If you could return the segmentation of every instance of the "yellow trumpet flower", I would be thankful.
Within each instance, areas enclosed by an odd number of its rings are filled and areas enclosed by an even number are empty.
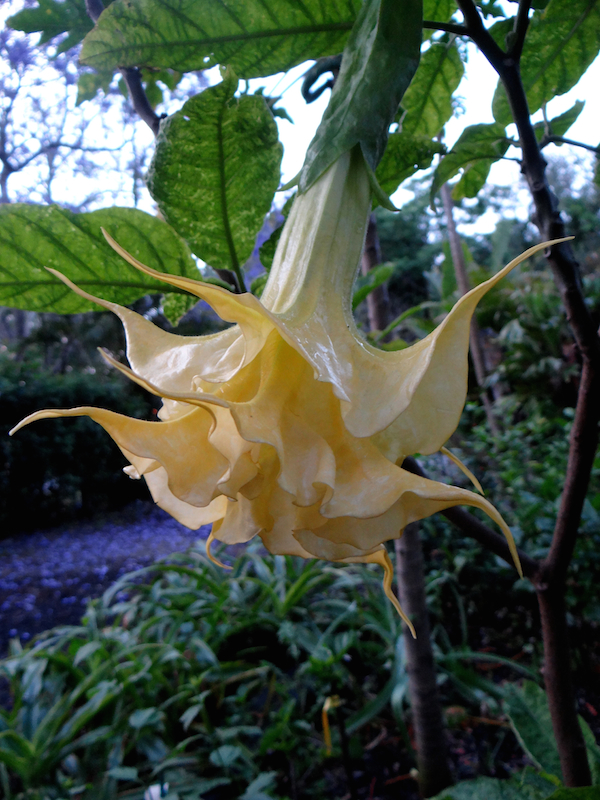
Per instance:
[[[192,530],[212,522],[211,538],[229,544],[245,542],[258,535],[269,552],[344,562],[378,563],[385,569],[384,591],[405,618],[391,589],[392,567],[383,542],[399,537],[407,524],[460,503],[480,508],[501,527],[520,570],[512,534],[496,509],[483,497],[467,490],[418,477],[400,466],[407,454],[438,452],[456,428],[466,398],[470,320],[479,299],[518,263],[545,245],[533,248],[460,299],[435,332],[402,351],[382,352],[365,341],[356,327],[351,314],[351,297],[371,205],[368,174],[359,152],[344,154],[305,194],[298,195],[286,223],[261,301],[249,294],[238,295],[200,281],[158,273],[134,259],[105,233],[111,246],[135,268],[206,301],[232,327],[213,335],[185,337],[166,332],[131,310],[89,295],[55,272],[73,291],[118,315],[126,329],[128,367],[104,357],[135,382],[164,399],[158,421],[143,421],[94,407],[39,411],[27,417],[12,432],[37,419],[87,415],[104,427],[131,463],[125,470],[132,478],[144,477],[156,503]]]

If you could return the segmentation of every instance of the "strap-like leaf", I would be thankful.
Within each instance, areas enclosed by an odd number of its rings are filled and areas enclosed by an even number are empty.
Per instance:
[[[91,293],[121,304],[127,304],[148,293],[164,291],[164,284],[129,267],[106,242],[101,231],[102,226],[125,248],[137,258],[161,271],[199,279],[200,275],[187,246],[167,224],[159,219],[136,209],[114,208],[79,214],[54,206],[40,206],[24,204],[0,205],[0,305],[35,311],[50,311],[58,313],[75,313],[98,308],[74,293],[43,267],[51,267],[63,272],[73,281]]]
[[[163,123],[148,178],[149,188],[167,221],[188,241],[194,253],[215,268],[238,270],[251,254],[257,233],[270,206],[279,183],[282,147],[278,140],[277,127],[263,97],[251,96],[234,97],[238,81],[231,71],[226,72],[223,82],[191,98],[182,109]]]
[[[83,62],[99,70],[121,66],[169,67],[183,72],[208,68],[219,63],[231,66],[241,78],[264,76],[286,70],[306,60],[341,52],[361,4],[359,0],[344,0],[340,2],[325,2],[317,0],[246,0],[242,3],[235,0],[115,0],[102,14],[95,29],[86,37],[81,57]]]

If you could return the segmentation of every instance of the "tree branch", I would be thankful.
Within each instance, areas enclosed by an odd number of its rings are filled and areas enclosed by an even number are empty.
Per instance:
[[[598,440],[598,410],[600,406],[600,375],[588,361],[584,361],[581,376],[575,417],[571,433],[567,470],[553,537],[549,552],[542,562],[538,580],[541,585],[553,583],[562,584],[566,578],[567,569],[572,557],[576,539],[576,533],[587,491],[589,478],[593,466]]]
[[[440,512],[466,535],[478,542],[513,567],[514,563],[506,541],[503,536],[497,533],[470,513],[459,507],[453,507]],[[518,548],[518,553],[524,575],[533,581],[538,573],[540,564]],[[416,459],[412,457],[407,457],[402,464],[402,468],[421,477],[428,479],[428,475]]]
[[[423,28],[425,29],[438,30],[454,34],[460,36],[467,36],[470,34],[464,25],[453,23],[445,23],[436,21],[424,20],[423,23]]]
[[[506,53],[502,50],[489,33],[483,24],[482,19],[474,3],[470,0],[457,0],[457,3],[463,15],[465,22],[465,30],[467,34],[478,46],[495,69],[499,71],[506,57]]]
[[[529,11],[531,7],[531,0],[520,0],[517,16],[516,15],[513,31],[513,39],[507,55],[516,62],[520,60],[529,24]]]
[[[540,143],[540,149],[542,149],[550,143],[565,144],[582,148],[599,155],[600,153],[600,146],[595,146],[580,142],[561,136],[557,136],[550,134],[543,137]]]
[[[150,128],[156,137],[158,134],[160,123],[160,117],[155,113],[150,104],[143,88],[139,69],[134,67],[120,68],[119,69],[127,86],[134,110],[138,115]]]
[[[584,299],[578,265],[568,242],[548,248],[546,256],[559,290],[569,324],[582,359],[582,371],[574,425],[569,446],[568,468],[558,516],[548,557],[542,563],[535,582],[542,623],[546,690],[565,783],[569,787],[590,785],[591,779],[584,739],[577,719],[571,675],[565,602],[565,577],[575,545],[583,504],[589,483],[597,442],[600,388],[600,343],[594,323]],[[558,203],[547,182],[545,161],[535,134],[525,91],[521,78],[518,58],[498,57],[498,47],[481,33],[481,20],[471,0],[458,0],[474,39],[502,81],[519,135],[519,142],[522,152],[522,171],[527,180],[535,208],[534,219],[543,240],[562,238],[565,234],[565,226],[558,209]]]

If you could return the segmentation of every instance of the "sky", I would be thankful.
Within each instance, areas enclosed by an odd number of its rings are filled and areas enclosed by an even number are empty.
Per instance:
[[[331,94],[327,89],[316,102],[307,106],[301,95],[302,76],[312,62],[306,62],[287,73],[251,81],[248,90],[253,91],[264,86],[266,94],[283,96],[279,104],[287,110],[294,123],[278,118],[277,122],[284,149],[282,169],[282,183],[286,183],[300,171],[308,145],[315,132]],[[451,119],[446,127],[445,141],[447,146],[451,146],[466,126],[478,123],[492,122],[491,103],[497,79],[492,68],[474,46],[469,46],[465,76],[458,89],[462,114]],[[568,133],[568,137],[597,146],[600,127],[600,105],[595,100],[600,82],[600,56],[588,70],[577,86],[568,93],[553,100],[548,107],[549,119],[570,108],[576,100],[586,100],[586,105],[578,120]],[[518,186],[520,181],[519,165],[513,160],[502,160],[492,167],[490,182],[502,186]],[[5,17],[22,7],[23,0],[0,1],[0,25],[4,24]],[[135,136],[141,148],[151,150],[152,136],[142,123],[137,126]],[[528,192],[522,187],[515,213],[522,219],[526,218],[529,201]],[[392,198],[398,207],[414,195],[403,187]],[[143,194],[139,206],[153,213],[154,207],[149,195]],[[566,154],[575,149],[550,145],[545,152]],[[479,220],[479,231],[494,225],[495,219]],[[72,191],[66,174],[63,183],[63,192],[68,198]],[[208,74],[209,82],[214,83],[221,79],[216,68]],[[506,154],[509,159],[515,159],[520,151],[512,147]],[[167,111],[172,112],[182,103],[173,101]],[[59,181],[56,200],[61,201],[61,187]],[[123,122],[115,119],[114,125],[117,129]],[[541,119],[541,111],[533,119]],[[586,152],[577,148],[579,156]],[[99,207],[107,204],[100,199]],[[509,127],[509,134],[516,135]],[[104,127],[110,130],[110,122]]]
[[[284,184],[293,178],[301,169],[307,147],[313,137],[329,98],[329,91],[325,91],[315,103],[306,106],[300,91],[302,77],[308,66],[303,64],[288,73],[251,82],[252,86],[265,86],[269,93],[276,94],[283,92],[281,104],[295,121],[294,126],[282,119],[277,120],[281,139],[285,149],[282,167],[282,180]],[[464,77],[456,93],[464,110],[460,116],[454,116],[445,126],[445,144],[450,148],[468,125],[493,122],[492,101],[497,81],[497,74],[474,45],[470,45]],[[600,82],[600,55],[574,88],[564,95],[555,98],[548,104],[546,116],[550,119],[571,108],[577,100],[584,100],[586,104],[578,119],[566,135],[570,138],[594,146],[600,142],[600,104],[597,99]],[[517,186],[520,181],[520,165],[513,160],[519,156],[519,149],[511,146],[505,158],[492,166],[489,181],[500,186]],[[402,188],[391,198],[399,207],[414,196],[411,191]],[[544,151],[549,155],[576,150],[580,156],[586,152],[580,148],[552,145]],[[524,219],[529,201],[528,191],[523,186],[519,214]],[[516,125],[508,127],[508,134],[516,139]],[[540,111],[531,118],[536,122],[543,120]]]

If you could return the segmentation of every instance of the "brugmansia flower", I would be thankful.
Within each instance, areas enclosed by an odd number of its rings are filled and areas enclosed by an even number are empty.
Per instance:
[[[368,176],[360,153],[346,153],[304,194],[297,197],[283,232],[262,301],[249,294],[236,295],[210,284],[156,272],[133,258],[107,235],[108,242],[134,267],[206,301],[231,327],[214,335],[184,337],[165,332],[129,309],[89,295],[55,272],[74,291],[118,315],[126,328],[128,367],[105,358],[136,383],[164,399],[158,421],[143,421],[93,407],[35,412],[12,431],[37,419],[86,415],[105,427],[131,464],[125,470],[132,478],[144,477],[156,503],[192,530],[212,522],[211,538],[231,545],[259,536],[269,552],[345,562],[376,562],[384,567],[384,590],[400,611],[391,590],[392,568],[383,542],[399,537],[407,524],[460,503],[480,508],[500,526],[519,565],[512,534],[493,505],[476,493],[416,476],[401,467],[404,457],[413,453],[429,454],[438,451],[456,429],[466,396],[470,320],[478,300],[513,267],[538,248],[534,248],[461,298],[438,328],[427,337],[402,351],[384,352],[369,345],[358,332],[351,314],[352,289],[361,253],[371,201]]]

